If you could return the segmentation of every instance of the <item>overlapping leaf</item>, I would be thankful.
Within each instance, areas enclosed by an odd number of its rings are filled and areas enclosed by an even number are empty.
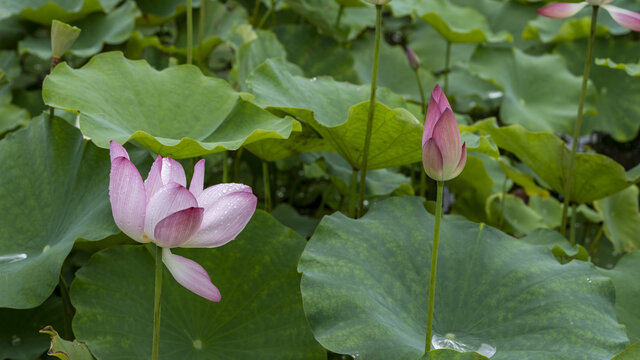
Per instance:
[[[193,359],[245,358],[294,359],[326,359],[326,353],[313,338],[303,313],[299,287],[299,275],[296,271],[297,260],[305,245],[304,239],[279,223],[267,214],[259,211],[238,238],[225,246],[215,249],[175,250],[180,254],[196,261],[206,269],[223,295],[220,303],[210,302],[184,289],[165,271],[163,287],[160,353],[160,359],[188,358]],[[79,271],[71,289],[72,301],[77,310],[74,320],[74,330],[78,339],[86,343],[98,359],[138,359],[150,357],[152,344],[154,277],[154,259],[143,245],[115,247],[98,253]]]
[[[492,228],[445,216],[442,226],[435,299],[434,344],[461,347],[484,354],[493,359],[608,359],[626,347],[628,340],[621,325],[617,323],[613,306],[613,283],[597,272],[592,264],[577,260],[561,266],[549,251],[549,244],[537,245],[535,239],[516,240]],[[425,211],[421,200],[416,198],[393,198],[377,204],[360,220],[352,220],[339,213],[323,219],[304,251],[298,268],[303,273],[301,285],[305,312],[317,339],[327,348],[337,353],[356,354],[363,359],[417,359],[424,353],[427,310],[427,294],[433,217]],[[539,232],[534,236],[547,238],[547,243],[566,244],[561,236],[553,232]]]
[[[287,138],[294,127],[291,119],[277,117],[244,99],[224,80],[205,77],[196,67],[185,65],[157,71],[143,61],[131,61],[124,58],[121,53],[113,52],[98,55],[82,68],[75,70],[61,63],[45,81],[43,88],[43,98],[48,105],[80,114],[80,127],[84,134],[90,137],[98,146],[107,147],[110,139],[122,143],[134,140],[156,153],[176,158],[185,158],[218,152],[228,148],[234,150],[245,144],[268,138]]]

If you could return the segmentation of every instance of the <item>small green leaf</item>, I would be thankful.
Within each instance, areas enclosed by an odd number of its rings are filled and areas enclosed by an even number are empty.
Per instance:
[[[52,326],[47,326],[38,332],[51,336],[51,344],[47,354],[63,360],[94,360],[94,358],[86,345],[86,344],[78,342],[77,340],[72,341],[64,340]]]
[[[639,191],[637,186],[633,185],[617,193],[594,202],[596,208],[603,218],[604,231],[607,237],[612,242],[615,252],[628,252],[640,249],[640,216],[638,200]]]
[[[640,342],[636,342],[636,343],[632,345],[619,354],[615,356],[612,360],[635,360],[639,358],[640,358]]]
[[[550,133],[544,132],[531,132],[518,125],[498,127],[494,119],[486,119],[468,127],[462,127],[463,130],[479,130],[490,135],[499,147],[513,153],[547,183],[550,188],[563,195],[566,176],[570,154],[570,151],[560,138]],[[580,203],[588,203],[613,194],[629,186],[636,179],[630,179],[625,172],[623,167],[613,160],[601,154],[580,153],[576,155],[571,200]]]

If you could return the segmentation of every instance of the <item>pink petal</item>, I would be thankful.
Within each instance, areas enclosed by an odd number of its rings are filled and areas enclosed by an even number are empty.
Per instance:
[[[193,175],[191,181],[189,189],[193,195],[197,198],[202,193],[204,184],[205,163],[205,159],[202,159],[195,164],[194,169]]]
[[[463,170],[465,166],[467,157],[466,143],[465,142],[462,146],[462,152],[460,160],[454,172],[445,180],[449,180],[454,178],[458,176]]]
[[[146,197],[141,176],[135,166],[129,159],[120,156],[114,159],[111,166],[109,190],[110,199],[114,220],[117,225],[126,235],[139,242],[145,242],[143,235],[145,216]]]
[[[162,260],[176,281],[184,287],[196,294],[210,301],[217,302],[221,301],[221,295],[218,289],[213,285],[209,276],[205,269],[197,263],[191,260],[181,256],[172,254],[169,248],[163,248],[162,255]]]
[[[437,83],[431,94],[427,110],[427,114],[423,134],[422,143],[423,147],[428,139],[432,137],[433,130],[442,113],[447,109],[451,109],[450,105],[444,93]]]
[[[204,209],[199,207],[191,207],[172,214],[166,217],[157,224],[154,231],[155,242],[162,247],[177,247],[188,240],[191,236],[197,232],[200,227],[203,217]]]
[[[423,148],[423,164],[426,174],[430,177],[435,180],[442,181],[443,162],[441,153],[437,145],[433,139],[428,139]]]
[[[184,247],[215,247],[223,245],[236,238],[238,234],[242,231],[251,218],[256,209],[257,201],[257,197],[251,192],[251,188],[247,186],[239,184],[219,184],[219,188],[211,187],[206,189],[198,200],[200,205],[204,207],[205,211],[202,223],[198,232],[189,240],[180,246]],[[234,188],[239,191],[230,191],[224,194],[224,188],[233,190]]]
[[[540,15],[551,18],[565,18],[573,16],[588,4],[585,1],[580,3],[556,3],[545,6],[537,10],[537,13]]]
[[[147,237],[155,241],[155,228],[159,222],[168,216],[182,210],[193,207],[198,207],[195,197],[185,188],[179,184],[172,182],[162,187],[150,200],[147,206],[144,227],[144,231]]]
[[[453,113],[450,109],[446,109],[438,121],[433,131],[433,139],[441,153],[443,162],[443,168],[442,172],[444,177],[448,177],[456,169],[461,157],[461,138],[457,122]]]
[[[126,150],[123,146],[112,140],[110,142],[110,155],[111,161],[112,161],[118,157],[124,157],[129,160],[129,156]]]
[[[147,196],[147,202],[154,196],[163,185],[161,177],[162,161],[163,159],[159,154],[152,165],[147,178],[144,183]]]
[[[171,182],[174,182],[186,187],[186,176],[183,168],[181,164],[177,161],[173,159],[169,158],[162,158],[161,176],[163,185],[167,185]]]
[[[604,5],[603,8],[607,10],[614,20],[619,24],[624,27],[637,32],[640,32],[640,13],[635,12],[610,5]]]

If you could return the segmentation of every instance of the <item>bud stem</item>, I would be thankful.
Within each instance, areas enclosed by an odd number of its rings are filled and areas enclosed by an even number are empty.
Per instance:
[[[425,349],[425,353],[431,351],[431,345],[432,331],[434,307],[436,278],[437,258],[438,253],[439,237],[440,224],[442,216],[443,194],[444,182],[440,181],[437,181],[437,195],[435,213],[435,220],[431,261],[429,288],[428,297],[428,313],[427,328]]]
[[[162,247],[155,245],[156,250],[155,265],[155,284],[154,307],[154,318],[153,339],[152,356],[152,360],[158,360],[159,356],[159,348],[160,326],[161,301],[162,283],[163,268],[162,257]]]
[[[344,12],[345,7],[342,3],[339,8],[335,24],[335,30],[338,31],[340,27],[340,24],[342,16]]]
[[[368,119],[365,138],[365,142],[363,152],[363,156],[360,181],[360,197],[358,211],[358,217],[362,216],[364,212],[364,203],[368,158],[372,133],[372,125],[374,116],[376,97],[376,92],[378,69],[380,47],[382,20],[382,5],[376,5],[376,29],[374,55],[374,60],[372,72],[371,94],[369,104],[369,108]]]
[[[574,127],[573,139],[571,152],[563,196],[564,196],[563,208],[561,226],[562,233],[566,235],[567,216],[569,204],[571,198],[571,194],[575,159],[580,131],[583,118],[583,112],[591,64],[597,23],[598,6],[592,6],[592,15],[590,33],[585,63],[579,106],[576,121]],[[572,228],[576,223],[572,220]],[[574,245],[573,241],[571,244]]]

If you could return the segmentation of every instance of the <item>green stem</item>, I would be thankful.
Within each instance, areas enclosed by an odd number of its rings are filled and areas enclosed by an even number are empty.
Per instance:
[[[344,11],[345,8],[343,4],[341,4],[338,12],[335,24],[335,30],[339,30],[341,19],[343,15]]]
[[[352,218],[356,218],[356,213],[355,209],[356,209],[357,186],[357,176],[358,172],[355,168],[352,170],[352,174],[350,182],[349,201],[349,205],[348,212],[350,217]]]
[[[226,149],[223,153],[223,167],[222,182],[224,183],[228,183],[229,181],[229,153]]]
[[[444,79],[444,93],[447,94],[448,92],[448,77],[450,69],[450,60],[451,46],[451,42],[447,41],[445,56],[445,60]]]
[[[592,257],[596,249],[601,237],[603,233],[603,225],[601,225],[599,230],[594,240],[591,244],[589,250],[589,256]]]
[[[363,154],[360,183],[360,195],[358,211],[359,217],[364,213],[364,204],[366,180],[368,162],[368,158],[371,140],[375,106],[378,69],[381,36],[382,16],[382,5],[376,5],[376,30],[374,56],[374,60],[372,74],[371,92],[369,104],[369,109]]]
[[[271,210],[271,206],[272,202],[270,188],[270,178],[268,166],[268,162],[263,160],[262,163],[263,176],[263,180],[265,196],[265,210],[268,212],[272,211]]]
[[[498,223],[498,228],[502,230],[503,226],[504,212],[504,207],[507,188],[506,190],[508,176],[507,178],[505,175],[505,178],[503,182],[502,190],[502,194],[500,207]]]
[[[562,217],[561,230],[566,235],[567,216],[569,204],[571,197],[572,184],[573,180],[574,165],[581,125],[583,118],[583,112],[589,76],[592,57],[594,44],[597,21],[598,6],[592,6],[592,14],[589,40],[588,45],[583,76],[577,119],[574,126],[573,139],[569,165],[564,190],[564,197]]]
[[[207,0],[201,0],[201,3],[199,11],[199,18],[198,41],[198,45],[197,58],[199,66],[203,66],[202,61],[203,57],[201,53],[202,48],[202,44],[204,36],[204,26],[206,19],[206,4]]]
[[[422,85],[421,80],[419,73],[419,69],[415,69],[414,71],[416,78],[421,98],[422,106],[422,115],[426,117],[427,109],[427,104],[424,90]]]
[[[257,26],[258,29],[262,28],[268,19],[271,14],[274,10],[273,3],[271,7],[267,12],[266,12],[260,20]]]
[[[71,320],[72,320],[74,312],[73,306],[72,306],[69,294],[69,290],[64,276],[60,272],[59,279],[59,285],[63,306],[64,328],[64,332],[65,338],[70,340],[74,338],[72,330]]]
[[[576,229],[575,229],[577,214],[576,204],[574,202],[572,205],[572,213],[570,225],[570,243],[573,247],[575,244],[575,233]]]
[[[152,360],[158,360],[159,356],[159,348],[160,326],[161,301],[162,285],[163,266],[162,259],[162,248],[156,245],[155,272],[155,284],[154,307],[154,320],[153,339],[152,356]]]
[[[256,0],[255,3],[251,19],[251,23],[255,26],[258,21],[259,12],[261,1],[262,0]]]
[[[443,192],[444,182],[438,180],[437,185],[437,194],[435,220],[431,262],[429,289],[427,331],[426,337],[425,352],[430,351],[431,347],[432,330],[435,294],[436,275],[440,225],[442,214]]]
[[[272,16],[272,26],[275,27],[277,26],[277,22],[276,5],[276,0],[271,0],[272,7],[273,11],[271,12]]]
[[[187,0],[187,64],[192,64],[192,55],[193,35],[192,2],[192,0]]]

